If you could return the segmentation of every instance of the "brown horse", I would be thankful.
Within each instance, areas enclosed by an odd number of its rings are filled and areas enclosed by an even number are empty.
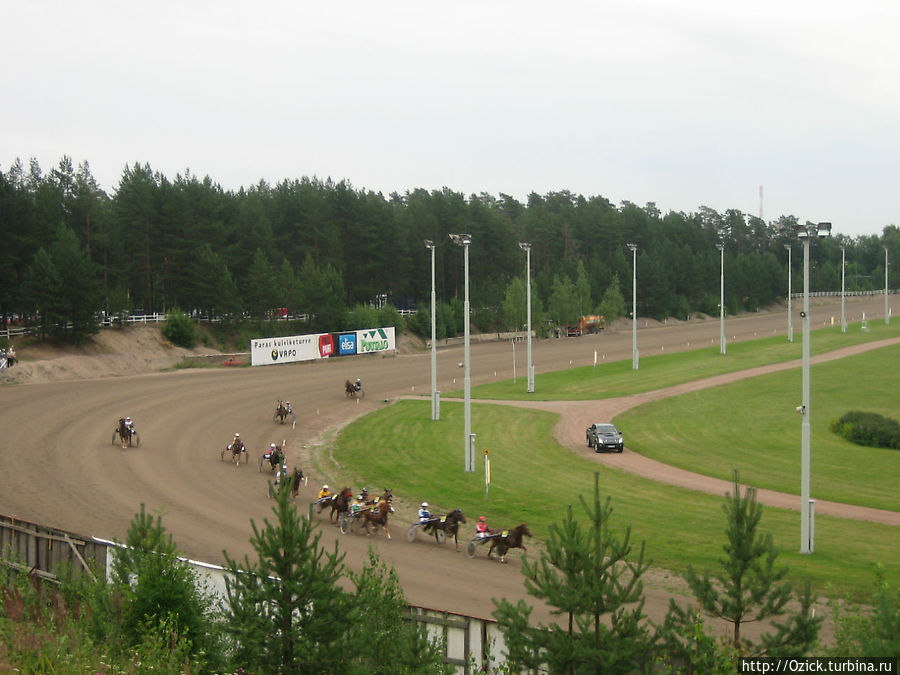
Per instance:
[[[292,419],[292,426],[294,426],[296,417],[292,410],[283,401],[279,400],[273,417],[273,422],[284,424],[287,417],[290,416]]]
[[[122,449],[131,446],[132,444],[139,445],[139,437],[136,431],[126,423],[125,418],[119,418],[118,425],[113,434],[112,441],[114,444],[116,440],[116,436],[118,436]]]
[[[424,524],[423,531],[434,535],[437,542],[442,543],[437,532],[442,531],[445,536],[453,536],[457,552],[458,550],[458,531],[460,523],[466,523],[466,520],[461,509],[457,508],[452,511],[445,516],[434,517]]]
[[[350,503],[353,498],[353,493],[350,487],[344,487],[340,492],[321,504],[319,508],[320,513],[325,506],[330,506],[331,510],[329,516],[329,520],[339,520],[340,516],[348,512]],[[337,517],[334,516],[337,512]]]
[[[301,468],[295,467],[293,472],[291,494],[292,498],[297,498],[301,484],[306,484],[306,480],[303,472]]]
[[[283,448],[286,442],[283,440],[282,445],[276,446],[265,453],[260,458],[258,464],[258,471],[261,472],[266,462],[268,462],[270,470],[274,472],[284,463],[286,458]]]
[[[388,514],[394,511],[389,501],[383,500],[379,500],[375,505],[367,509],[360,511],[357,517],[361,518],[363,524],[370,535],[374,534],[379,525],[383,528],[388,539],[392,539],[388,526]]]
[[[245,454],[245,461],[246,463],[247,449],[240,438],[235,438],[232,442],[225,447],[221,452],[221,457],[223,461],[225,456],[229,452],[231,455],[231,462],[237,467],[240,463],[242,454]]]
[[[354,383],[349,380],[345,380],[345,393],[347,397],[352,398],[364,398],[365,393],[361,386]]]
[[[527,524],[523,523],[510,530],[492,530],[490,534],[495,535],[491,540],[487,558],[490,558],[495,548],[497,548],[500,562],[505,563],[505,556],[509,549],[516,548],[520,548],[524,551],[528,551],[523,542],[523,536],[531,537],[532,534]]]

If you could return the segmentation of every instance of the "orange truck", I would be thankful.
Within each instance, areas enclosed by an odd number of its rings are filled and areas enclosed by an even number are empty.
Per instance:
[[[601,315],[586,315],[580,317],[577,324],[566,326],[566,337],[575,337],[587,334],[597,333],[605,328],[605,318]]]

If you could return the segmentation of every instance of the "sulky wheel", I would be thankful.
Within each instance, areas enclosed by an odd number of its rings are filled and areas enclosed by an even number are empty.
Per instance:
[[[348,515],[342,515],[340,518],[340,529],[343,534],[347,534],[350,531],[351,519]]]
[[[446,536],[444,530],[438,529],[435,532],[436,539],[438,544],[442,544],[445,542]]]
[[[474,558],[477,552],[477,543],[471,540],[468,544],[466,549],[468,557]]]
[[[416,537],[418,526],[415,524],[410,525],[407,531],[407,538],[409,542],[413,542]]]

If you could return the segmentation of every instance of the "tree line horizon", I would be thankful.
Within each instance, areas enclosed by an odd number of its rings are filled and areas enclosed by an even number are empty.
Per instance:
[[[350,329],[354,308],[386,304],[401,309],[422,309],[430,317],[431,259],[425,240],[435,243],[435,283],[442,337],[460,333],[464,284],[463,253],[448,235],[469,233],[469,277],[473,324],[481,330],[518,329],[524,321],[526,258],[518,242],[530,242],[534,322],[574,323],[579,315],[601,313],[613,319],[630,313],[634,258],[627,244],[637,245],[637,315],[657,319],[719,313],[720,244],[724,245],[725,309],[728,314],[756,310],[787,298],[789,250],[794,293],[802,290],[803,248],[795,229],[807,223],[790,214],[769,222],[732,208],[720,213],[703,205],[695,212],[661,212],[652,201],[644,206],[562,191],[531,195],[523,202],[504,194],[464,194],[448,189],[383,193],[353,188],[348,182],[306,177],[226,191],[208,175],[201,179],[187,172],[171,180],[146,164],[127,165],[112,195],[99,188],[86,160],[76,165],[66,155],[46,174],[33,157],[26,168],[18,157],[0,176],[0,229],[5,245],[0,252],[0,323],[15,315],[80,326],[93,322],[99,312],[166,312],[176,307],[188,313],[265,318],[277,307],[312,316],[326,330]],[[900,256],[900,227],[891,224],[880,235],[834,236],[810,244],[810,291],[840,291],[842,249],[846,256],[846,292],[884,289],[885,248],[891,261]],[[891,273],[888,286],[896,287],[897,272]]]

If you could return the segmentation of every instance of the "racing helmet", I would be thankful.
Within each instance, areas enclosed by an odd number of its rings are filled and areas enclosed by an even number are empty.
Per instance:
[[[130,417],[126,417],[125,420],[126,423],[132,423],[132,418]]]
[[[479,519],[480,522],[482,522],[486,520],[484,516],[480,516]]]
[[[235,432],[234,436],[235,438],[239,438],[240,436],[240,434],[236,432]]]
[[[426,502],[422,502],[421,507],[424,508],[428,508],[428,503]]]
[[[274,442],[270,444],[271,449],[272,448],[275,448],[276,446]]]
[[[322,489],[326,489],[325,490],[329,489],[329,486],[327,484],[323,484]]]

